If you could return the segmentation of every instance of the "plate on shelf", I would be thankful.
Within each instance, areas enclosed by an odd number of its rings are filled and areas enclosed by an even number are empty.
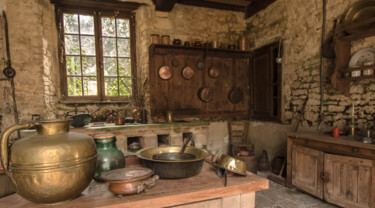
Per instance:
[[[355,53],[354,53],[350,59],[349,64],[349,68],[361,67],[362,66],[367,62],[375,62],[375,49],[373,48],[364,48],[359,50]]]
[[[347,11],[344,16],[343,21],[343,26],[346,26],[355,23],[357,23],[370,18],[375,17],[375,1],[359,1],[351,6]],[[375,27],[375,24],[368,24],[357,28],[346,30],[344,30],[350,34],[358,32],[362,30]]]

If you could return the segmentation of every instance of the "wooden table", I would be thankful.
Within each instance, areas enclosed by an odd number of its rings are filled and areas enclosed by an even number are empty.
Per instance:
[[[268,189],[268,180],[248,172],[247,176],[234,176],[228,177],[227,187],[224,187],[224,178],[218,178],[213,167],[205,162],[202,172],[196,176],[184,179],[177,179],[173,180],[161,179],[156,182],[155,186],[140,194],[131,195],[127,195],[121,198],[116,196],[109,192],[105,183],[97,183],[93,182],[80,196],[73,200],[49,206],[48,207],[103,207],[109,208],[126,207],[130,207],[134,208],[139,207],[162,207],[173,206],[181,208],[184,207],[237,207],[246,207],[253,208],[255,203],[255,191]],[[39,207],[43,205],[34,204],[24,199],[17,194],[14,194],[0,199],[0,207]]]

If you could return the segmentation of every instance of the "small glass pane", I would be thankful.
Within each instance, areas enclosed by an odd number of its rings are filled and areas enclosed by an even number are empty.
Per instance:
[[[102,20],[102,34],[103,36],[107,36],[114,37],[115,35],[115,19],[113,18],[103,17]]]
[[[95,40],[94,36],[81,36],[81,45],[82,55],[95,55]]]
[[[128,19],[117,19],[117,36],[120,37],[130,37],[130,24]]]
[[[80,57],[78,56],[66,56],[66,62],[67,74],[70,75],[81,75],[81,66]]]
[[[105,80],[105,95],[108,96],[117,96],[118,94],[118,79],[116,78],[107,78],[103,79]]]
[[[131,78],[122,78],[124,77],[120,78],[119,88],[120,90],[119,89],[120,93],[120,96],[131,96],[132,94],[131,95],[132,89],[132,82]]]
[[[67,55],[79,55],[80,53],[79,40],[79,36],[77,35],[65,35],[65,50]]]
[[[117,76],[117,63],[116,58],[104,58],[104,75],[107,76]]]
[[[131,76],[131,59],[127,58],[119,58],[118,60],[119,68],[118,66],[119,70],[119,75],[122,76]]]
[[[68,95],[71,96],[82,96],[82,82],[81,77],[68,77]]]
[[[103,38],[103,52],[104,56],[116,56],[116,39],[114,38]]]
[[[84,15],[80,15],[80,33],[83,34],[94,35],[94,20],[93,16]]]
[[[86,96],[90,96],[97,95],[97,82],[96,77],[84,77],[84,95]]]
[[[63,15],[64,23],[64,32],[67,33],[78,34],[78,15],[74,14],[65,14]]]
[[[83,71],[83,75],[90,76],[95,76],[96,74],[96,57],[87,57],[83,56],[82,59]]]
[[[130,57],[130,40],[128,39],[118,39],[118,56],[121,57]]]

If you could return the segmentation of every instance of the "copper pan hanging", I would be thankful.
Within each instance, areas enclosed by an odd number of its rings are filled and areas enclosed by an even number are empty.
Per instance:
[[[165,64],[165,54],[163,54],[163,64],[159,69],[159,75],[161,79],[166,80],[170,79],[172,76],[172,70],[169,66]]]
[[[206,102],[210,102],[213,98],[213,89],[209,87],[206,86],[205,79],[206,73],[207,72],[203,71],[203,86],[200,88],[199,89],[197,93],[198,95],[198,97],[201,101]]]
[[[193,69],[189,66],[188,65],[188,57],[185,57],[185,66],[182,70],[182,75],[184,79],[189,80],[193,78],[195,73]]]
[[[211,66],[209,70],[209,76],[212,78],[218,78],[220,75],[220,71],[218,67],[213,65],[213,58],[211,55]]]
[[[234,86],[230,92],[229,91],[228,97],[229,101],[234,104],[237,104],[241,102],[243,98],[243,94],[240,88],[239,89],[236,85],[237,80],[236,79],[236,70],[237,72],[236,65],[235,61],[236,62],[235,58],[233,58],[232,61],[233,79],[232,82]]]

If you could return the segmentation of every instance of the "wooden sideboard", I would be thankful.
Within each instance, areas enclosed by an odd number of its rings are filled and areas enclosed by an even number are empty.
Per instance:
[[[218,178],[213,167],[205,163],[202,172],[196,176],[183,179],[159,179],[154,186],[139,194],[127,195],[122,197],[118,197],[108,191],[108,184],[104,183],[97,183],[93,182],[82,194],[75,199],[57,204],[48,205],[49,208],[68,207],[89,207],[124,208],[129,207],[133,208],[140,207],[144,208],[159,207],[173,207],[180,208],[201,207],[214,208],[218,207],[229,208],[233,207],[246,208],[253,208],[255,203],[255,191],[268,189],[268,180],[251,173],[247,171],[247,176],[236,176],[228,177],[228,183],[226,187],[224,185],[224,178]],[[0,199],[0,207],[47,207],[43,205],[34,204],[21,197],[17,194],[14,194]]]
[[[325,135],[316,133],[288,133],[287,138],[287,186],[297,188],[326,201],[344,207],[354,207],[358,208],[367,207],[375,207],[375,168],[375,145],[361,143],[359,137],[351,137],[341,136],[338,138],[334,138],[329,135]]]

